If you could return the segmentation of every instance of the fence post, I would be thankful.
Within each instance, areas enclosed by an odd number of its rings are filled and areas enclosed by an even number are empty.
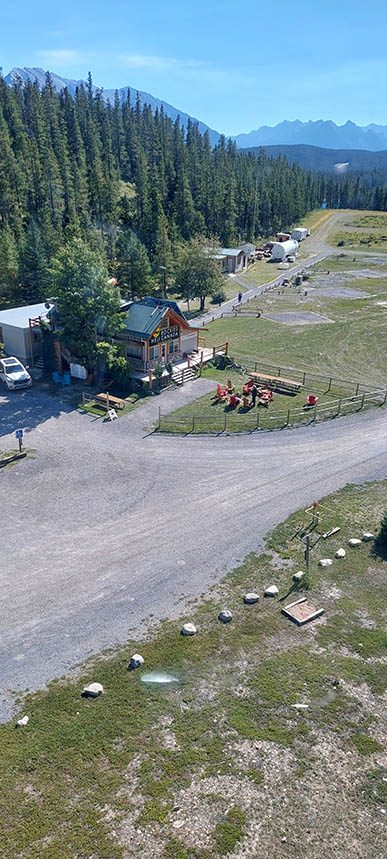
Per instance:
[[[336,416],[339,416],[340,415],[341,407],[341,399],[340,397],[339,402],[337,414]]]
[[[303,385],[305,384],[306,376],[306,372],[304,372],[303,375]]]
[[[356,388],[355,394],[356,396],[359,392],[360,383],[358,381]]]
[[[258,430],[259,426],[259,419],[260,415],[259,411],[259,407],[257,407],[257,416],[256,427]]]
[[[213,359],[215,358],[216,350],[215,351],[215,346],[213,346]]]
[[[317,411],[317,402],[314,407],[314,414],[313,419],[314,423],[316,421]]]
[[[227,357],[228,355],[228,347],[229,345],[228,340],[225,345],[225,353]]]
[[[255,362],[255,372],[257,372],[257,362]]]
[[[194,431],[195,427],[195,417],[193,414],[192,419],[192,431]]]
[[[288,426],[290,421],[290,409],[288,409],[287,414],[287,421],[285,425],[286,426]]]
[[[160,429],[161,423],[161,408],[159,405],[158,414],[158,429]]]
[[[184,371],[185,373],[184,367],[181,371],[181,373],[182,387],[184,384]]]
[[[278,376],[282,375],[281,374],[281,368],[278,368]]]
[[[107,392],[107,399],[106,404],[107,412],[108,412],[110,407],[109,398],[109,392]]]
[[[226,431],[227,425],[227,414],[225,411],[224,418],[224,431]]]
[[[329,380],[328,393],[331,390],[332,378],[330,378]]]

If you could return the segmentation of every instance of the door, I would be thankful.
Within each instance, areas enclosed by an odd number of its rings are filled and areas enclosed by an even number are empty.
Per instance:
[[[161,345],[161,358],[164,363],[166,360],[166,345],[165,343]]]

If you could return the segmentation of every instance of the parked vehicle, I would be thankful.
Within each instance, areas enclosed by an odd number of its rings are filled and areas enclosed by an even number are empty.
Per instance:
[[[26,369],[17,358],[14,357],[0,358],[0,378],[7,386],[10,390],[18,388],[27,387],[31,386],[32,381],[30,376]]]

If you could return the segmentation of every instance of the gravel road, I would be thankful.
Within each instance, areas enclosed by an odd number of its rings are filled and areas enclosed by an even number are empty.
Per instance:
[[[5,397],[0,404],[5,434],[19,426],[27,427],[26,446],[35,450],[35,456],[0,471],[2,506],[1,548],[2,552],[0,622],[2,632],[0,650],[1,682],[0,718],[8,718],[12,710],[12,691],[38,688],[92,654],[126,639],[130,631],[143,631],[152,614],[152,620],[181,613],[192,597],[197,597],[250,552],[261,549],[266,532],[294,510],[343,485],[387,476],[387,412],[376,411],[295,430],[238,436],[206,437],[170,437],[148,433],[161,401],[164,413],[212,388],[213,382],[202,379],[154,399],[112,424],[71,410],[56,399],[34,389]],[[14,439],[6,434],[0,445],[5,450],[15,446]]]

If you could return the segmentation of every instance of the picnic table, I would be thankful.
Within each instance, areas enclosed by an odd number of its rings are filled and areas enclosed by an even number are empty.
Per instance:
[[[265,385],[270,388],[298,393],[302,387],[302,383],[282,377],[275,377],[262,373],[254,372],[250,372],[249,375],[256,383]]]
[[[126,400],[122,398],[118,398],[112,395],[107,393],[102,392],[96,395],[96,400],[99,404],[104,406],[107,410],[113,408],[123,409],[127,403],[131,400]]]

